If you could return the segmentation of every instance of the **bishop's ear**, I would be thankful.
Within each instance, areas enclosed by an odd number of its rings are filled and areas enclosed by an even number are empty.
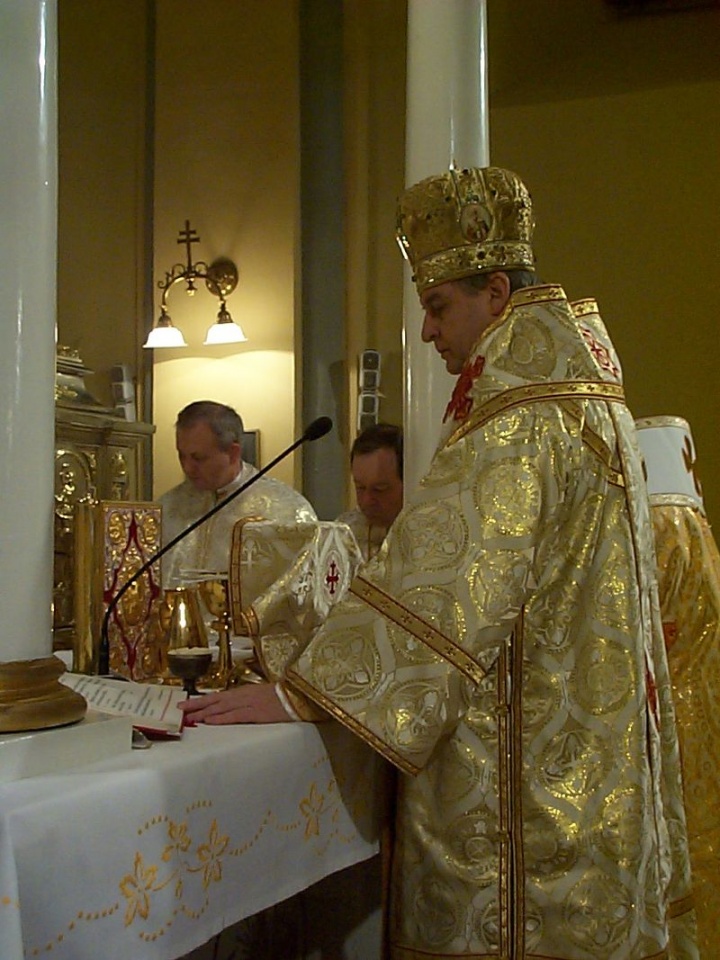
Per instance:
[[[506,273],[498,271],[489,275],[486,289],[489,295],[489,303],[492,314],[497,317],[501,314],[507,305],[511,295],[510,279]]]

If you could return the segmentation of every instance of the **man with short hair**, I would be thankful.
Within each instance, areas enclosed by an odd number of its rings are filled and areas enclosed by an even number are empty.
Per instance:
[[[178,413],[176,425],[176,448],[185,479],[158,499],[163,507],[163,542],[167,543],[258,473],[258,469],[242,460],[243,423],[241,418],[233,408],[215,401],[204,400],[191,403]],[[192,571],[205,570],[227,575],[233,527],[240,518],[251,517],[287,522],[317,520],[315,511],[303,496],[278,479],[264,476],[175,546],[163,559],[163,580],[166,586],[173,587],[193,579]]]
[[[378,423],[365,428],[356,438],[352,445],[350,458],[351,472],[356,494],[357,508],[342,514],[336,519],[351,527],[366,562],[378,552],[391,525],[402,508],[403,502],[403,432],[401,427],[385,423]]]
[[[314,717],[318,708],[344,723],[399,769],[391,863],[389,940],[390,960],[483,958],[577,960],[698,960],[675,721],[658,605],[649,508],[632,416],[626,406],[619,371],[596,318],[590,323],[575,314],[560,285],[538,285],[533,275],[532,204],[526,187],[512,171],[491,167],[452,170],[414,184],[398,201],[398,239],[410,263],[424,313],[422,334],[457,377],[431,467],[391,527],[381,554],[364,566],[277,686],[259,685],[188,702],[182,709],[205,723],[268,722]],[[266,634],[270,617],[249,617],[255,634]]]

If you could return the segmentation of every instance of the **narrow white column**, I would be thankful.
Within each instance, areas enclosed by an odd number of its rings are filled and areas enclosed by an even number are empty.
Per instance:
[[[0,663],[48,658],[52,650],[51,615],[53,541],[56,228],[56,0],[0,0],[0,117],[2,121],[2,146],[0,150],[0,418],[0,647]]]
[[[428,176],[446,171],[452,166],[486,166],[489,162],[486,14],[485,0],[409,0],[408,13],[406,175],[407,187]],[[422,316],[415,288],[406,269],[404,292],[405,427],[407,438],[406,448],[405,481],[410,492],[426,471],[436,446],[440,423],[454,383],[434,350],[420,340]]]

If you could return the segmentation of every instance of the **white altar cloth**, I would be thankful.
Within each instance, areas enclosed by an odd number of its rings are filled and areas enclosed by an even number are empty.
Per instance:
[[[0,784],[0,958],[7,960],[48,957],[57,960],[170,960],[185,954],[231,924],[290,896],[328,875],[377,853],[377,760],[372,751],[333,721],[318,726],[302,723],[261,726],[198,727],[185,730],[182,741],[154,743],[150,749],[94,763],[72,771]]]

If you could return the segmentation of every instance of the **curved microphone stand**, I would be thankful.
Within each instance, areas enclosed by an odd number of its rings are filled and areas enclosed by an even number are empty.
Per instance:
[[[312,421],[301,436],[244,484],[234,491],[199,518],[150,557],[122,586],[109,602],[102,621],[98,666],[98,675],[107,675],[109,671],[109,625],[110,619],[119,602],[128,590],[147,570],[179,542],[221,510],[228,504],[247,489],[298,447],[305,442],[317,440],[329,433],[333,426],[331,418],[323,416]]]

